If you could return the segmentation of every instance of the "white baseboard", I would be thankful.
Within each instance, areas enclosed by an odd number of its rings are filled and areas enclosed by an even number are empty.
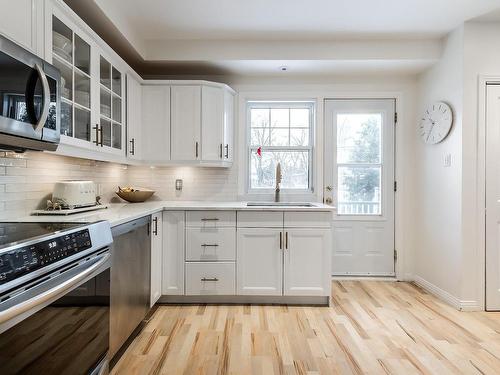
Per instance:
[[[416,284],[422,288],[458,310],[463,311],[483,311],[480,305],[477,301],[463,301],[444,290],[426,280],[419,276],[414,275],[413,280]]]
[[[332,275],[331,278],[333,280],[357,281],[398,281],[395,276],[346,276]]]

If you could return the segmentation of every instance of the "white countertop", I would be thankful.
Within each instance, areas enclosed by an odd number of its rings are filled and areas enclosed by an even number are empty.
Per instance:
[[[109,221],[111,226],[116,226],[141,217],[165,210],[235,210],[258,211],[303,211],[307,212],[330,211],[336,210],[335,208],[321,203],[312,203],[313,207],[287,206],[273,206],[269,207],[257,206],[248,207],[246,202],[215,202],[193,201],[150,201],[142,203],[122,203],[108,204],[109,208],[91,212],[63,216],[61,215],[50,215],[28,216],[4,221],[29,222],[80,222],[85,223],[103,220]]]

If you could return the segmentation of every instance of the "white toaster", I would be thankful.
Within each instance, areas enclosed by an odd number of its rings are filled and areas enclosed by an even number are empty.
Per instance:
[[[96,187],[93,181],[73,180],[62,181],[56,182],[52,197],[52,201],[61,205],[61,207],[70,209],[84,207],[92,206],[96,205]]]

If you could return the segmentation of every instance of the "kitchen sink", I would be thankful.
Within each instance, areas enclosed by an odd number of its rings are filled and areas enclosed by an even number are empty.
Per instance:
[[[248,202],[246,207],[315,207],[314,204],[310,203],[287,202]]]

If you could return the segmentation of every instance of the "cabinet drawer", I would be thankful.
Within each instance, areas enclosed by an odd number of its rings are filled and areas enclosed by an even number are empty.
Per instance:
[[[235,262],[215,263],[201,262],[203,263],[186,263],[186,295],[235,295]]]
[[[222,227],[224,228],[188,228],[186,231],[186,261],[235,261],[236,257],[236,228]]]
[[[233,211],[187,211],[186,216],[187,226],[192,227],[212,228],[227,227],[236,227],[236,213]]]
[[[327,211],[311,212],[289,212],[285,211],[284,214],[284,227],[287,228],[330,228],[331,226],[333,217],[332,212]]]
[[[238,211],[238,227],[245,228],[262,228],[266,227],[273,228],[283,228],[283,211]]]

